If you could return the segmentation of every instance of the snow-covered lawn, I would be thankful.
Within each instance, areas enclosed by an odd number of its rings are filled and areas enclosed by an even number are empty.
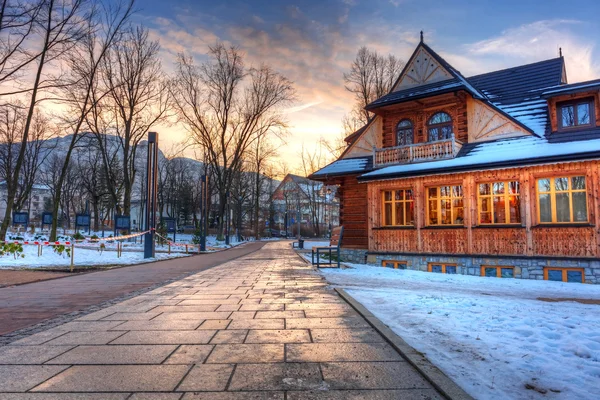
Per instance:
[[[600,285],[435,274],[415,271],[386,269],[381,267],[351,264],[353,269],[323,271],[328,280],[336,286],[346,288],[348,292],[412,346],[423,353],[470,394],[478,399],[600,399],[600,305],[589,305],[572,302],[544,302],[536,298],[574,298],[600,300]]]
[[[185,253],[177,252],[172,252],[170,255],[166,253],[156,253],[156,257],[152,259],[144,259],[143,255],[143,251],[123,251],[121,257],[117,257],[117,251],[104,251],[101,253],[95,249],[89,249],[75,248],[74,257],[74,267],[85,266],[116,265],[128,265],[151,261],[155,261],[187,256]],[[0,258],[0,269],[39,268],[61,268],[70,266],[70,258],[66,254],[60,255],[54,252],[52,248],[47,246],[43,248],[42,256],[38,257],[37,246],[24,246],[24,257],[15,258],[11,255],[6,255]]]

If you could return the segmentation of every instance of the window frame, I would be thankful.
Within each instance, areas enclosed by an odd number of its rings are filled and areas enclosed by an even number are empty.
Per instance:
[[[381,267],[386,268],[387,268],[385,264],[386,264],[390,263],[394,265],[393,269],[407,269],[407,261],[399,260],[382,260],[381,265]],[[399,268],[399,265],[401,265],[405,268]]]
[[[415,227],[415,204],[414,191],[412,188],[408,189],[398,188],[386,190],[386,189],[381,190],[381,199],[382,203],[381,218],[381,227]],[[404,224],[396,224],[396,207],[398,203],[403,205],[402,209],[404,214]],[[412,203],[413,211],[412,219],[413,221],[411,224],[407,223],[406,208],[406,203]],[[391,204],[391,212],[392,210],[391,220],[392,224],[390,225],[386,224],[386,204]],[[395,191],[405,191],[403,200],[396,200],[395,195]],[[391,192],[391,201],[386,201],[385,196],[385,192]],[[412,193],[412,200],[406,200],[406,192],[409,191]]]
[[[584,225],[590,223],[590,211],[588,195],[588,179],[587,174],[573,175],[536,177],[535,182],[537,221],[538,225],[562,225],[569,224]],[[569,193],[570,221],[564,222],[558,222],[557,219],[556,196],[557,193]],[[586,207],[586,221],[574,221],[573,198],[573,193],[585,193]],[[548,222],[542,222],[541,217],[540,194],[550,194],[550,204],[552,221]],[[563,178],[567,178],[569,183],[569,189],[565,191],[556,191],[555,184],[556,179],[560,179]],[[572,189],[572,177],[584,177],[585,189]],[[539,180],[550,179],[550,191],[548,192],[544,191],[540,193]]]
[[[496,277],[499,278],[503,278],[502,275],[502,269],[510,269],[513,271],[513,275],[512,278],[514,278],[514,272],[515,267],[513,266],[505,266],[485,265],[481,265],[480,268],[480,275],[483,277],[488,277],[485,272],[486,269],[490,269],[492,268],[496,269]]]
[[[451,139],[454,134],[454,122],[451,115],[444,111],[437,111],[430,116],[427,121],[427,142],[434,142]],[[437,128],[440,129],[445,126],[449,126],[451,131],[449,138],[445,138],[441,139],[431,140],[431,132],[430,134],[431,129]],[[445,122],[432,124],[430,121],[438,114],[443,114],[447,115],[450,120]]]
[[[425,187],[426,215],[426,226],[444,227],[446,226],[450,227],[465,226],[465,199],[463,186],[461,182],[460,184],[451,184],[436,186],[429,186]],[[435,188],[437,191],[437,195],[436,199],[437,207],[437,219],[439,222],[435,224],[431,223],[430,218],[430,202],[431,200],[429,190]],[[441,205],[442,200],[448,200],[452,203],[450,209],[452,224],[442,224],[441,221],[442,220],[441,216],[442,212]],[[463,219],[461,224],[454,223],[455,220],[453,203],[455,199],[462,199]],[[441,187],[450,187],[451,197],[442,197],[440,193]],[[461,188],[461,197],[456,197],[452,196],[453,192],[453,187],[458,186]]]
[[[544,280],[549,281],[548,276],[548,271],[553,270],[557,270],[562,272],[562,282],[569,283],[575,283],[573,282],[568,282],[567,277],[567,272],[570,271],[576,271],[581,273],[582,279],[581,283],[585,283],[585,269],[583,268],[558,267],[545,267],[543,268],[544,272]]]
[[[596,122],[595,117],[595,99],[592,97],[586,97],[584,98],[574,99],[560,102],[556,103],[556,107],[557,125],[558,131],[567,131],[583,127],[591,127],[595,126]],[[587,124],[578,124],[577,105],[587,103],[589,107],[589,118],[590,122]],[[572,105],[574,109],[574,125],[570,126],[563,126],[562,109],[563,107],[567,107]]]
[[[433,265],[440,265],[442,268],[442,274],[447,274],[446,269],[448,267],[456,267],[456,274],[448,274],[451,275],[458,275],[458,265],[455,263],[443,263],[433,262],[429,262],[427,266],[427,272],[433,273],[432,269]]]
[[[521,183],[517,180],[510,180],[506,181],[483,181],[475,183],[476,187],[475,188],[477,195],[477,221],[479,226],[504,225],[513,225],[518,226],[522,225],[523,217],[521,199]],[[518,208],[519,212],[519,222],[494,222],[494,197],[504,197],[505,206],[505,214],[510,220],[510,208],[509,197],[512,196],[516,196],[519,200]],[[492,222],[481,222],[482,206],[482,200],[485,198],[489,198],[492,209],[490,211]],[[498,195],[493,193],[493,185],[496,183],[503,183],[505,186],[505,190],[503,194]],[[518,192],[516,195],[508,193],[509,184],[515,182],[518,184]],[[485,184],[490,185],[490,194],[482,195],[480,193],[480,185]]]
[[[411,120],[407,118],[403,118],[396,124],[396,128],[395,137],[396,146],[406,146],[413,145],[414,143],[414,124]],[[410,130],[410,143],[404,143],[400,144],[399,141],[399,131],[401,130],[406,131]],[[409,123],[410,123],[410,127],[406,127],[400,128],[400,124],[405,121]]]

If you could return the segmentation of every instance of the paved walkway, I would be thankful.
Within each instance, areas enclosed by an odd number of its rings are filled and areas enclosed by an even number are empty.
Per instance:
[[[298,258],[289,248],[289,243],[269,243],[263,250],[188,277],[88,315],[72,322],[36,334],[0,348],[0,390],[2,399],[127,399],[280,400],[437,399],[443,398],[399,354],[326,284],[322,277]]]
[[[0,288],[0,336],[70,312],[81,310],[89,306],[111,300],[140,289],[145,288],[197,271],[203,270],[253,252],[265,245],[264,241],[246,244],[224,251],[150,263],[84,274],[80,274],[55,280],[39,282],[18,286]]]

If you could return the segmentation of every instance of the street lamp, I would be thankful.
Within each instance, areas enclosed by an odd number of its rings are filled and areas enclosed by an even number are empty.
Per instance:
[[[332,226],[331,221],[332,217],[331,202],[330,195],[331,197],[331,188],[328,188],[327,191],[326,200],[326,204],[328,211],[328,236],[331,237],[331,232]]]

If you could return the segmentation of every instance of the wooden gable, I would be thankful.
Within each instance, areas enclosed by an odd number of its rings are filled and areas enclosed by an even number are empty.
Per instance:
[[[454,76],[435,59],[423,46],[419,46],[409,61],[398,81],[392,91],[397,91],[426,84],[438,82],[454,78]]]
[[[527,135],[531,135],[531,133],[507,116],[483,102],[469,97],[467,101],[468,131],[468,142],[476,142]]]
[[[382,118],[379,116],[375,116],[374,120],[370,122],[366,129],[361,134],[350,146],[348,150],[343,155],[341,158],[349,158],[361,156],[372,155],[373,153],[373,147],[378,148],[382,147],[381,133],[382,131]]]

